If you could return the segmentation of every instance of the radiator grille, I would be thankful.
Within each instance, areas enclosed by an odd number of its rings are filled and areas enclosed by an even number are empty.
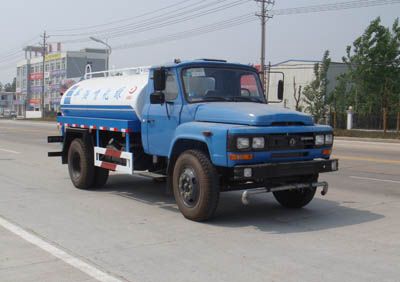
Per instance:
[[[298,134],[281,134],[269,135],[267,138],[267,144],[268,150],[274,151],[279,150],[292,150],[307,149],[311,149],[315,147],[314,134],[312,133],[302,133]]]

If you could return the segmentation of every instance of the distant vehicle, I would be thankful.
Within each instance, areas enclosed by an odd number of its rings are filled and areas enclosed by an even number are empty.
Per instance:
[[[3,117],[8,118],[17,118],[17,114],[16,111],[9,110],[5,110],[3,113]]]
[[[314,197],[317,187],[323,187],[323,195],[327,193],[328,183],[318,181],[319,174],[338,170],[338,160],[331,159],[333,143],[333,131],[331,126],[316,125],[310,115],[271,106],[266,100],[258,71],[254,67],[217,60],[200,60],[184,62],[177,61],[171,64],[153,67],[144,67],[87,74],[86,79],[76,84],[66,91],[61,100],[61,115],[57,119],[63,136],[48,136],[48,143],[63,143],[62,152],[50,152],[49,157],[62,157],[62,164],[67,164],[72,182],[78,189],[97,189],[105,184],[111,171],[143,175],[167,181],[167,187],[173,191],[178,206],[183,215],[190,220],[203,221],[211,218],[217,207],[220,192],[243,190],[242,201],[246,204],[250,195],[271,192],[282,206],[290,208],[300,208],[306,206]],[[283,80],[278,83],[277,98],[283,101]]]

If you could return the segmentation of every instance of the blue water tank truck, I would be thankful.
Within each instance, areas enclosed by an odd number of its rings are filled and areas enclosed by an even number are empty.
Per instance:
[[[61,105],[61,115],[57,118],[62,136],[48,136],[48,143],[62,142],[62,151],[49,153],[50,157],[61,157],[63,164],[68,164],[69,175],[74,186],[80,189],[96,189],[106,184],[110,171],[117,171],[121,173],[146,175],[159,180],[166,180],[167,186],[173,193],[181,213],[190,220],[205,221],[213,216],[217,207],[220,192],[243,190],[242,201],[246,204],[252,194],[271,192],[281,205],[288,208],[302,208],[312,200],[318,187],[322,187],[322,193],[326,195],[328,183],[318,181],[319,174],[338,170],[338,160],[330,158],[334,139],[332,127],[315,124],[312,117],[306,114],[270,105],[266,100],[258,71],[252,66],[217,60],[200,60],[181,62],[177,60],[173,63],[160,66],[135,68],[85,74],[85,79],[74,85],[63,94]],[[283,81],[279,81],[277,96],[282,100],[283,94]]]

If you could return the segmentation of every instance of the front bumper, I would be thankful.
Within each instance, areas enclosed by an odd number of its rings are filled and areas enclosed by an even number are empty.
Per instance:
[[[264,181],[269,179],[273,179],[285,177],[299,176],[314,175],[321,173],[337,171],[339,167],[339,163],[337,159],[330,160],[323,160],[303,161],[299,162],[277,163],[271,163],[252,165],[246,165],[234,166],[233,171],[234,181],[242,181],[251,180]]]

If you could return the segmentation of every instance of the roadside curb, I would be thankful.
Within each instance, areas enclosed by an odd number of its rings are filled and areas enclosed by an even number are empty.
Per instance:
[[[389,143],[400,144],[400,140],[396,139],[388,139],[374,138],[370,138],[352,137],[345,137],[335,136],[336,141],[337,140],[350,141],[371,142],[380,143]]]
[[[45,121],[39,120],[41,121],[30,120],[26,120],[18,119],[14,120],[6,119],[0,119],[0,123],[7,124],[27,124],[44,125],[49,125],[53,126],[57,125],[57,122],[55,121]]]

